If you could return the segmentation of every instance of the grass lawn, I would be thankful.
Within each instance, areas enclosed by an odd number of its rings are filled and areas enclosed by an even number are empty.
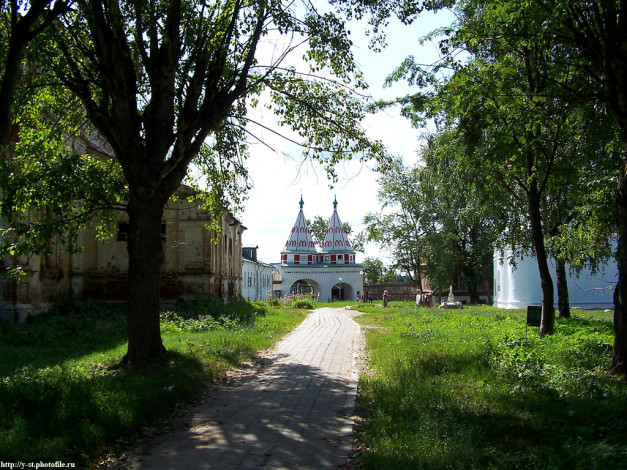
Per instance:
[[[168,413],[176,404],[196,397],[204,387],[259,350],[272,344],[304,319],[307,311],[240,302],[227,305],[207,302],[192,302],[162,312],[162,337],[168,352],[160,361],[140,368],[109,371],[104,367],[118,362],[126,352],[126,316],[123,309],[96,305],[68,306],[35,317],[32,322],[19,325],[0,324],[0,462],[73,462],[83,468],[96,456],[121,437],[129,437]]]
[[[361,420],[356,430],[360,467],[370,469],[464,469],[601,469],[624,468],[627,458],[627,382],[609,374],[613,340],[613,327],[610,314],[599,311],[573,310],[573,318],[557,321],[555,334],[540,340],[537,336],[538,328],[531,327],[525,336],[525,312],[482,307],[447,310],[418,308],[410,303],[392,303],[389,308],[367,305],[354,307],[366,313],[356,319],[365,328],[372,373],[361,378],[357,407]]]

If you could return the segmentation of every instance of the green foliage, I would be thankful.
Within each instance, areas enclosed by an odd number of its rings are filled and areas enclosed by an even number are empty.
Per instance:
[[[315,309],[317,302],[313,294],[299,294],[299,295],[293,295],[288,305],[290,308],[305,309]]]
[[[202,146],[198,154],[194,159],[184,182],[194,191],[188,198],[188,202],[198,204],[200,208],[207,211],[212,215],[212,219],[206,228],[214,231],[219,235],[222,230],[222,218],[225,207],[234,213],[243,210],[243,206],[248,196],[248,191],[252,188],[245,162],[248,155],[244,137],[243,124],[240,117],[239,127],[229,122],[220,126],[209,141],[210,145],[206,144]]]
[[[525,338],[525,312],[482,307],[473,307],[455,311],[423,308],[400,304],[388,309],[356,306],[365,313],[356,320],[367,326],[367,347],[370,352],[372,374],[361,379],[358,406],[364,422],[357,429],[359,447],[363,449],[359,461],[362,468],[619,468],[626,448],[622,437],[627,430],[621,417],[627,408],[627,388],[625,382],[609,374],[611,363],[612,325],[609,316],[601,312],[580,312],[572,318],[559,320],[554,335],[540,339],[531,333]]]
[[[393,259],[393,268],[407,274],[416,281],[421,272],[424,259],[424,247],[423,243],[429,215],[421,210],[425,207],[419,202],[424,200],[424,195],[421,191],[422,187],[416,184],[415,174],[416,170],[406,169],[401,161],[397,160],[380,180],[379,197],[382,206],[380,213],[369,213],[364,219],[368,241],[374,241],[392,251]]]
[[[275,73],[268,82],[271,100],[269,107],[278,117],[279,126],[289,126],[298,136],[306,157],[320,161],[332,182],[338,181],[334,166],[346,158],[373,159],[384,165],[388,162],[388,157],[380,141],[369,141],[359,124],[365,117],[365,104],[362,99],[351,92],[343,85],[326,81],[310,80],[293,70],[280,73]]]
[[[530,203],[539,204],[547,247],[553,255],[572,260],[577,268],[587,264],[592,267],[608,259],[617,223],[613,199],[604,197],[616,188],[618,171],[624,159],[624,146],[612,118],[587,97],[599,94],[600,81],[589,75],[588,63],[552,29],[563,27],[556,15],[567,15],[564,10],[578,11],[579,7],[568,7],[566,2],[486,2],[466,0],[455,4],[456,20],[452,26],[434,32],[424,39],[437,39],[443,56],[436,64],[422,66],[411,56],[389,77],[390,82],[404,79],[421,89],[415,95],[396,101],[403,106],[403,114],[422,127],[432,118],[447,139],[437,138],[434,154],[457,158],[460,170],[465,171],[473,192],[483,193],[486,205],[496,209],[495,225],[507,224],[499,239],[501,246],[539,247],[541,237],[532,237],[530,227],[535,224]],[[584,238],[594,239],[597,243],[585,243]]]
[[[195,332],[226,328],[233,329],[253,326],[257,317],[265,315],[267,309],[262,305],[239,300],[232,300],[225,304],[219,299],[211,299],[204,300],[188,301],[167,310],[162,310],[160,317],[163,330],[173,329],[180,331],[190,331]]]
[[[483,196],[474,185],[474,179],[460,159],[460,150],[451,132],[430,136],[422,153],[423,160],[419,165],[409,168],[399,161],[379,181],[379,198],[386,211],[382,214],[368,214],[366,221],[369,238],[390,250],[393,257],[393,268],[408,275],[417,282],[421,274],[428,276],[431,287],[437,290],[447,290],[458,273],[468,274],[468,285],[471,290],[487,276],[491,270],[492,252],[499,225],[494,220],[495,212],[484,203]]]
[[[317,308],[317,300],[313,294],[293,294],[293,295],[280,298],[274,297],[268,300],[268,303],[271,307],[293,309],[304,309],[309,310]]]
[[[113,208],[121,208],[125,197],[125,189],[119,165],[110,158],[86,154],[88,147],[95,145],[88,140],[93,137],[93,129],[84,123],[84,114],[76,100],[59,87],[42,87],[35,83],[29,83],[30,87],[20,91],[15,117],[19,124],[19,142],[13,143],[6,148],[5,157],[0,162],[0,214],[7,223],[0,233],[1,237],[0,253],[15,255],[27,255],[33,253],[50,254],[52,247],[52,240],[56,238],[69,252],[76,252],[82,248],[77,239],[79,229],[96,219],[96,231],[105,236],[113,218]]]
[[[197,396],[206,384],[219,379],[227,369],[250,357],[261,348],[267,347],[305,318],[301,311],[275,310],[262,306],[239,301],[228,305],[199,300],[175,306],[163,312],[162,330],[168,353],[157,361],[135,369],[107,370],[106,366],[117,361],[124,351],[126,332],[126,316],[123,309],[70,302],[59,304],[51,311],[20,325],[0,324],[0,397],[0,454],[5,461],[72,461],[84,467],[88,464],[87,458],[94,458],[121,438],[127,438],[166,415],[177,404]]]
[[[364,272],[364,282],[369,283],[380,283],[384,274],[384,267],[383,263],[380,259],[372,258],[365,258],[362,263]]]

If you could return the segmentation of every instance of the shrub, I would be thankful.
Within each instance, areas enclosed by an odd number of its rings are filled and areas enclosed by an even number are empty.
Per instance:
[[[167,327],[185,331],[207,331],[221,327],[236,328],[253,325],[257,317],[264,316],[268,309],[267,305],[240,300],[233,300],[225,304],[218,299],[208,298],[183,302],[161,312],[161,320]]]
[[[296,294],[298,295],[293,295],[289,304],[290,308],[305,309],[316,309],[316,300],[313,294]]]

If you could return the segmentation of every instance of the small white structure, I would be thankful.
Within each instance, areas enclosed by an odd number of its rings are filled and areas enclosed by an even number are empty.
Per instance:
[[[242,297],[246,300],[254,301],[261,300],[265,300],[272,296],[273,280],[273,273],[274,269],[271,265],[257,261],[257,251],[258,247],[242,247]]]
[[[542,295],[536,258],[532,256],[516,260],[516,268],[512,267],[508,260],[513,255],[511,250],[503,255],[495,251],[494,262],[494,306],[507,309],[520,308],[525,308],[530,305],[541,305]],[[579,276],[574,277],[569,274],[567,269],[570,307],[587,309],[612,309],[614,305],[613,299],[614,291],[618,276],[616,262],[602,266],[595,275],[588,270],[583,270]],[[555,295],[554,303],[557,308],[557,291],[554,260],[550,259],[549,264],[553,279]]]
[[[440,307],[442,308],[449,309],[453,309],[462,308],[463,310],[463,303],[459,301],[455,301],[455,297],[453,291],[453,285],[451,285],[450,288],[447,300],[441,303]]]
[[[358,292],[363,292],[363,266],[356,263],[355,254],[345,233],[337,212],[337,200],[334,201],[334,209],[322,248],[322,251],[318,252],[311,236],[303,211],[304,203],[301,196],[299,213],[281,255],[281,263],[276,266],[280,283],[275,282],[275,292],[284,297],[292,294],[311,293],[320,301],[330,301],[336,299],[356,300]]]

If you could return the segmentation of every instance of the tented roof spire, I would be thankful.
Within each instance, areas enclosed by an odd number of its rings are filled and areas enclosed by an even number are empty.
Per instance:
[[[301,194],[301,198],[299,202],[300,210],[293,228],[282,252],[317,253],[317,251],[307,224],[303,211],[304,202]]]
[[[333,203],[334,209],[322,248],[322,252],[354,252],[348,239],[344,231],[343,225],[337,213],[337,199],[336,196]]]

